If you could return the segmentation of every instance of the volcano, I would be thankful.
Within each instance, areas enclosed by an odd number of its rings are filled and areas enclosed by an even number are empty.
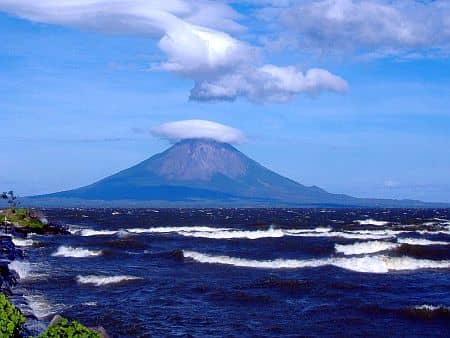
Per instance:
[[[167,150],[131,167],[85,187],[46,195],[35,196],[28,199],[29,204],[57,206],[79,205],[86,206],[159,206],[163,207],[174,206],[241,206],[245,207],[268,206],[299,206],[368,207],[424,207],[424,202],[407,200],[362,199],[340,194],[333,194],[315,186],[306,186],[273,172],[245,155],[230,144],[204,139],[190,139],[178,142]]]

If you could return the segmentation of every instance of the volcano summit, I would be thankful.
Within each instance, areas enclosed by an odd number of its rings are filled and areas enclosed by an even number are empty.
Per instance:
[[[26,199],[27,203],[37,205],[62,206],[74,205],[81,206],[158,206],[240,206],[244,207],[271,206],[293,206],[374,207],[416,207],[431,206],[431,204],[410,200],[363,199],[340,194],[333,194],[315,186],[308,187],[280,175],[266,168],[248,157],[229,144],[207,139],[189,139],[180,141],[165,151],[138,164],[92,184],[81,188],[45,195],[36,196]]]

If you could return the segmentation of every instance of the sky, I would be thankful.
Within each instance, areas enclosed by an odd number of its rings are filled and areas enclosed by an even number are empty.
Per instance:
[[[23,196],[60,191],[85,185],[135,164],[170,146],[170,137],[163,137],[154,131],[175,121],[204,120],[231,128],[239,140],[236,147],[266,167],[306,185],[316,185],[335,193],[344,193],[359,197],[404,198],[450,202],[450,5],[449,1],[341,0],[262,1],[112,0],[0,0],[0,147],[0,186]]]

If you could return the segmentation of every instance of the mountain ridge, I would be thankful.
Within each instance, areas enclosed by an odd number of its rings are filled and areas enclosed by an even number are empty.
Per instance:
[[[207,139],[189,139],[178,142],[166,150],[130,167],[84,187],[56,193],[31,197],[26,200],[31,204],[70,204],[87,205],[94,204],[98,206],[118,204],[121,200],[124,205],[154,205],[169,206],[173,204],[191,206],[195,204],[204,206],[211,205],[279,206],[288,205],[293,206],[324,205],[362,207],[416,207],[437,206],[439,203],[428,203],[412,200],[400,200],[357,198],[342,194],[333,194],[315,186],[306,186],[286,177],[280,175],[248,157],[230,144]]]

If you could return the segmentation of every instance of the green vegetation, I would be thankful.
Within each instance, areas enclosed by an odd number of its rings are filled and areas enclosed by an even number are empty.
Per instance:
[[[1,221],[5,220],[3,216],[6,216],[6,220],[14,224],[14,225],[30,229],[31,230],[41,230],[45,228],[45,224],[43,223],[27,209],[23,208],[17,209],[7,209],[3,211],[2,217]]]
[[[21,314],[18,309],[17,310],[1,292],[0,295],[0,338],[21,337],[21,333],[25,319]]]
[[[87,328],[81,324],[75,321],[70,321],[66,319],[61,318],[55,326],[50,327],[43,333],[38,338],[63,338],[61,337],[70,338],[100,338],[100,335],[94,331]]]

